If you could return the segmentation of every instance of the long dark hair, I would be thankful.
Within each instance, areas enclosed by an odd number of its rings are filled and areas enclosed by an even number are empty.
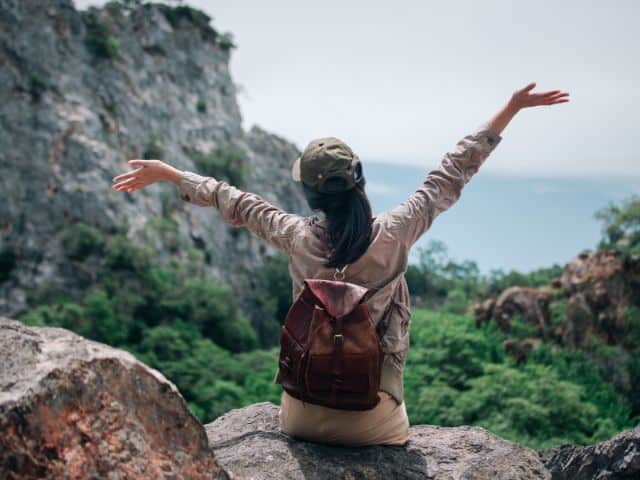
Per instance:
[[[364,177],[354,187],[347,191],[331,194],[319,192],[302,183],[303,190],[311,210],[320,210],[324,212],[327,220],[326,231],[326,238],[331,254],[325,266],[329,268],[340,268],[347,264],[352,263],[365,253],[371,242],[372,226],[372,210],[364,188],[366,183]]]

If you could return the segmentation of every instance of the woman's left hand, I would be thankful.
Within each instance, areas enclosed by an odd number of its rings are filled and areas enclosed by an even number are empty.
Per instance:
[[[117,191],[126,191],[130,193],[139,189],[160,181],[171,179],[171,170],[174,168],[159,160],[146,160],[134,159],[127,162],[133,166],[141,166],[138,169],[124,173],[113,178],[113,182],[118,182],[111,187]]]
[[[509,102],[515,110],[537,106],[550,105],[568,102],[569,100],[569,93],[559,90],[553,90],[542,92],[538,92],[532,93],[531,90],[536,86],[536,82],[531,82],[526,86],[514,92]]]

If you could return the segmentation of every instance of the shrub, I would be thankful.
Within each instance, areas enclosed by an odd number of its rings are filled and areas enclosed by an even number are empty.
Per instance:
[[[193,155],[193,159],[198,169],[202,171],[204,175],[224,179],[234,186],[241,187],[245,185],[251,167],[245,163],[245,154],[241,149],[231,144],[226,144],[207,154],[197,153]]]
[[[65,248],[67,257],[78,260],[83,260],[93,253],[99,253],[103,251],[104,243],[102,232],[97,228],[83,222],[78,222],[63,231],[61,241]]]
[[[19,317],[20,321],[27,325],[36,326],[45,326],[66,328],[81,335],[86,335],[90,334],[90,329],[82,322],[85,317],[83,306],[72,302],[63,302],[52,305],[41,305],[27,312]]]
[[[207,105],[204,99],[200,98],[197,102],[196,108],[199,113],[206,113],[207,111]]]
[[[149,253],[145,248],[135,245],[123,235],[116,235],[108,240],[105,262],[105,266],[111,270],[126,270],[134,272],[140,272],[148,269],[151,261],[151,257]]]
[[[429,291],[430,284],[429,283],[429,277],[425,273],[422,268],[412,264],[409,264],[405,275],[410,295],[423,296]]]
[[[164,148],[162,138],[156,133],[152,133],[149,137],[145,149],[143,153],[143,159],[161,159],[164,155]]]
[[[519,339],[523,339],[537,336],[536,335],[536,330],[535,326],[525,321],[521,313],[517,313],[511,317],[510,322],[508,335],[515,338]]]
[[[553,327],[560,327],[565,324],[566,318],[566,309],[567,307],[565,298],[559,298],[552,301],[549,306],[550,314],[550,322]]]
[[[14,250],[9,247],[5,247],[0,252],[0,283],[5,282],[10,276],[12,272],[16,265],[16,256]]]
[[[449,291],[447,297],[446,302],[444,306],[444,310],[448,312],[453,313],[464,314],[466,310],[469,303],[469,300],[465,292],[460,288],[454,288]]]
[[[33,100],[38,101],[48,86],[47,81],[43,77],[36,73],[31,73],[29,77],[29,91],[31,95]]]
[[[230,50],[238,47],[237,46],[234,42],[233,37],[233,35],[229,32],[225,32],[219,36],[217,41],[219,46],[224,50]]]
[[[210,340],[202,337],[196,326],[189,322],[178,320],[171,324],[154,327],[146,330],[140,344],[132,350],[135,355],[150,366],[159,370],[176,384],[188,403],[190,409],[204,423],[210,422],[220,415],[233,408],[237,408],[260,401],[271,401],[278,405],[282,387],[273,383],[278,355],[278,349],[252,351],[238,354],[232,354],[221,348]]]
[[[117,346],[124,344],[128,340],[130,325],[126,319],[117,313],[115,308],[115,304],[103,289],[98,288],[91,292],[84,300],[85,312],[90,331],[85,335],[89,338],[106,343],[110,345]]]
[[[63,286],[56,284],[52,280],[48,280],[39,285],[31,287],[30,289],[26,291],[26,301],[28,306],[35,307],[44,304],[51,304],[62,303],[71,300],[68,290]]]
[[[198,27],[204,39],[215,40],[219,34],[211,27],[210,23],[211,17],[201,11],[186,5],[181,5],[173,7],[165,5],[160,5],[161,10],[168,22],[174,30],[179,28],[182,21]]]
[[[97,58],[111,59],[116,57],[120,40],[113,34],[108,24],[101,20],[97,19],[95,15],[90,15],[87,20],[86,27],[87,27],[86,44],[88,48],[93,54]]]
[[[257,337],[248,318],[240,313],[233,291],[227,286],[217,284],[207,280],[195,278],[186,280],[183,285],[166,294],[166,298],[160,300],[160,306],[165,310],[167,318],[189,319],[190,323],[197,327],[200,333],[222,347],[234,352],[250,350],[257,347]]]

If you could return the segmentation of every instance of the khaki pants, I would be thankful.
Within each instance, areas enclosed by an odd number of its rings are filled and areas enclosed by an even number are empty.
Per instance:
[[[409,422],[404,401],[399,405],[391,395],[383,391],[379,392],[381,399],[378,405],[371,410],[357,411],[334,409],[301,401],[291,396],[284,389],[281,396],[281,404],[279,414],[282,433],[302,439],[322,443],[350,446],[381,445],[403,445],[408,441],[409,433]]]

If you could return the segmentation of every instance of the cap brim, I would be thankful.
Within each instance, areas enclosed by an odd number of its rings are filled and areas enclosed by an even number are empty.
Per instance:
[[[301,181],[300,172],[300,165],[301,157],[298,157],[295,161],[291,170],[292,177],[294,181],[299,182]]]

